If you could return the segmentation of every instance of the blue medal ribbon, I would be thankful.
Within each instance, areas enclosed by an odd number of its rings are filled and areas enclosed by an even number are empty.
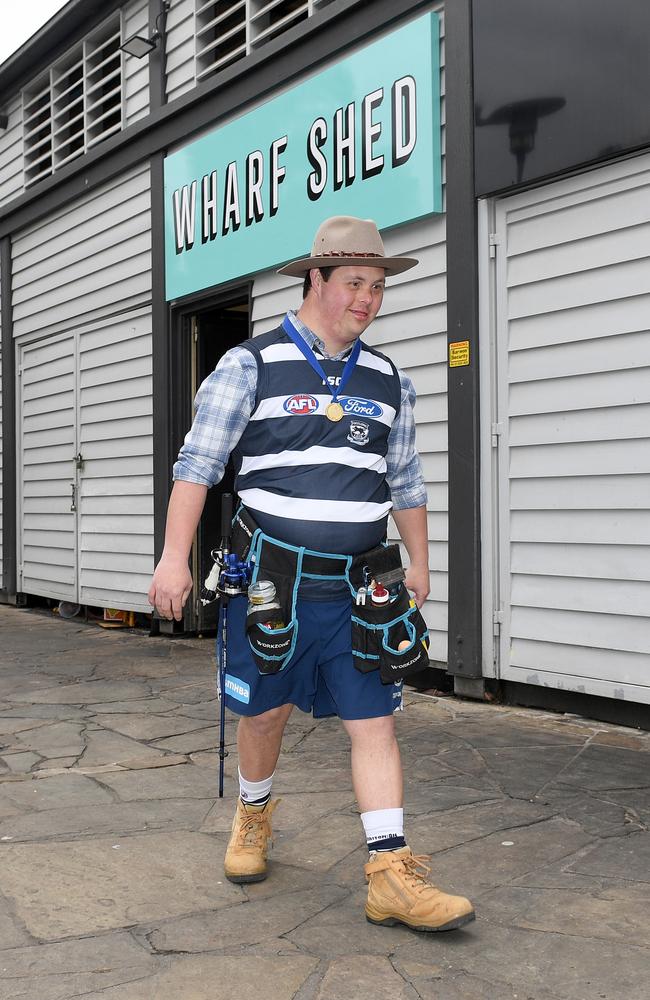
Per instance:
[[[323,381],[331,393],[333,402],[337,402],[338,397],[343,391],[350,378],[357,363],[361,349],[361,341],[357,339],[344,368],[339,387],[331,386],[327,380],[327,376],[315,355],[301,336],[295,329],[286,315],[281,326],[301,352],[312,369]]]

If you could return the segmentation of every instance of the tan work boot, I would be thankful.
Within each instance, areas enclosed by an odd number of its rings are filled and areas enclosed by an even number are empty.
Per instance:
[[[235,883],[250,883],[264,880],[267,875],[267,843],[272,840],[271,816],[280,799],[270,801],[263,807],[247,806],[239,798],[233,823],[231,836],[226,852],[224,866],[226,878]]]
[[[417,931],[440,931],[456,929],[475,919],[475,913],[469,900],[463,897],[448,895],[431,883],[426,876],[431,869],[423,862],[430,860],[428,856],[414,856],[408,846],[395,851],[375,853],[365,867],[366,879],[369,883],[368,899],[365,909],[367,920],[373,923],[390,926],[401,923]]]

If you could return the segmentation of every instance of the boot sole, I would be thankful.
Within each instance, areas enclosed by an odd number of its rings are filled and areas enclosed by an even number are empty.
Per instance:
[[[235,884],[244,884],[260,882],[266,879],[268,873],[264,872],[255,874],[251,874],[237,875],[224,872],[226,879]]]
[[[431,933],[448,931],[457,929],[475,920],[475,912],[473,911],[456,918],[440,926],[432,926],[411,924],[405,920],[395,917],[390,916],[380,919],[373,918],[366,913],[366,920],[373,924],[381,926],[395,926],[401,924],[414,931]]]

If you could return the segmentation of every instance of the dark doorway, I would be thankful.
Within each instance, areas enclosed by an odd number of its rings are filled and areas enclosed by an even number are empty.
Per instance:
[[[181,370],[176,372],[182,403],[178,414],[176,452],[181,445],[194,416],[194,399],[201,384],[214,370],[223,354],[250,336],[250,310],[248,288],[240,293],[216,304],[185,311],[181,317],[181,350],[177,354]],[[234,491],[234,466],[229,462],[224,477],[220,483],[208,491],[205,507],[192,551],[191,566],[194,583],[193,591],[186,605],[183,626],[184,631],[203,634],[215,632],[217,626],[218,602],[203,607],[199,598],[201,588],[212,567],[211,550],[219,545],[219,536],[222,495]]]

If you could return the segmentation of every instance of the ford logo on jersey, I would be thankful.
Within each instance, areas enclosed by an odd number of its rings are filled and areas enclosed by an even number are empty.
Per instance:
[[[314,412],[319,408],[318,400],[312,396],[307,394],[295,394],[284,401],[283,407],[286,412],[293,415],[306,415]]]
[[[345,414],[374,418],[379,417],[383,414],[383,410],[381,406],[373,401],[360,397],[344,397],[339,400],[343,407]]]

